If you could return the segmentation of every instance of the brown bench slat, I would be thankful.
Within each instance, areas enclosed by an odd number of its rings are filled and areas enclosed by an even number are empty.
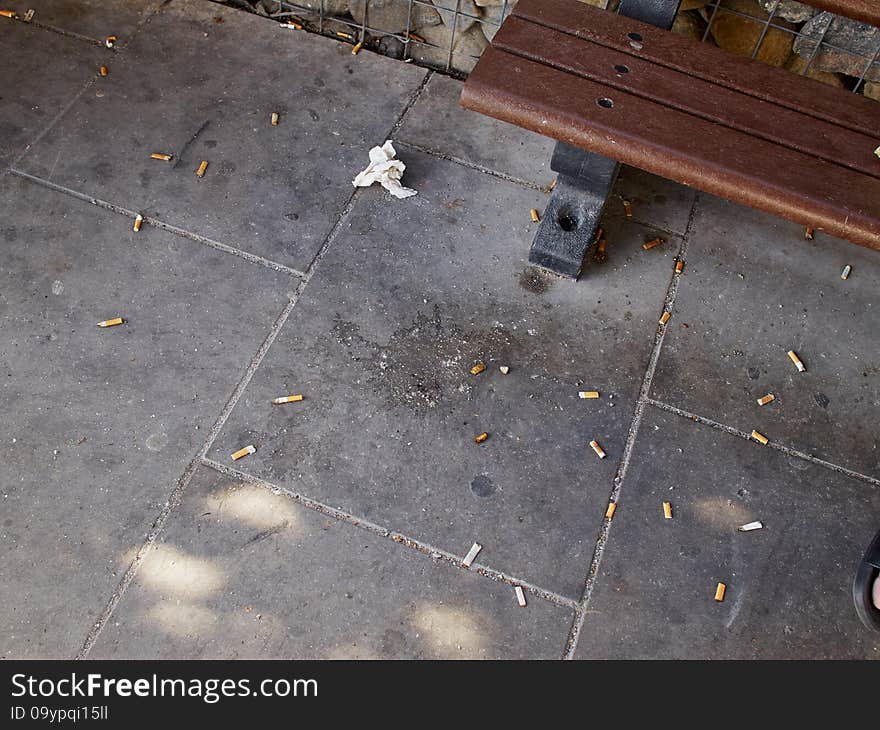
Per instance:
[[[810,78],[793,76],[791,72],[734,55],[722,49],[637,21],[581,3],[575,3],[570,0],[520,0],[512,15],[643,59],[731,89],[784,106],[867,135],[877,136],[880,129],[880,103],[863,96],[825,85]],[[634,48],[628,35],[632,31],[642,36],[641,49]]]
[[[880,26],[880,4],[875,0],[808,0],[806,4],[869,24],[875,26]]]
[[[508,53],[490,46],[469,78],[462,93],[461,104],[473,110],[691,186],[873,248],[880,250],[880,181],[838,166],[830,165],[806,155],[623,92],[615,91],[613,109],[602,108],[597,102],[608,95],[608,87]]]
[[[814,156],[831,164],[841,165],[880,178],[880,159],[872,153],[878,145],[877,139],[792,110],[622,53],[512,16],[496,35],[492,45],[503,50],[651,100]],[[614,68],[622,64],[629,68],[629,73],[619,73]]]

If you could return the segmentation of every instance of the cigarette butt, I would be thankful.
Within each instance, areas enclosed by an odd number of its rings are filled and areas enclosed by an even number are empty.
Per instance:
[[[236,461],[248,455],[255,453],[256,449],[254,445],[249,445],[231,454],[231,460]]]
[[[666,311],[665,311],[659,320],[659,324],[664,325],[668,322],[671,316],[670,312]]]
[[[99,73],[101,77],[106,77],[108,74],[108,68],[105,66],[101,66],[99,70]]]
[[[104,40],[106,46],[109,48],[113,48],[118,38],[114,35],[106,36]]]
[[[664,518],[667,519],[672,519],[673,515],[672,514],[672,507],[670,502],[667,501],[662,504],[663,508]]]
[[[2,9],[0,12],[0,16],[8,18],[13,19],[17,18],[17,15],[15,11],[11,10]]]
[[[800,373],[805,371],[805,367],[803,363],[795,352],[792,350],[787,353],[789,357],[795,365]]]
[[[804,236],[806,240],[813,240],[814,238],[814,229],[808,226],[805,228],[805,232]]]
[[[33,9],[28,9],[25,14],[23,20],[28,23],[32,20],[35,14],[35,10]]]
[[[488,432],[483,432],[474,438],[474,442],[479,444],[484,442],[488,439],[489,435]]]
[[[115,326],[123,324],[124,319],[120,317],[114,318],[98,322],[96,326],[104,328]]]
[[[465,567],[470,567],[479,552],[481,551],[482,547],[480,544],[475,542],[470,549],[462,561]]]
[[[878,146],[874,151],[875,156],[880,157],[880,146]]]
[[[363,46],[363,41],[360,41],[352,48],[351,53],[352,55],[356,55],[359,53]]]
[[[598,456],[600,459],[604,459],[606,456],[606,454],[602,448],[596,440],[589,441],[590,446]]]
[[[277,126],[279,122],[279,114],[276,112],[272,112],[270,122],[272,126]]]
[[[541,219],[537,209],[533,208],[530,211],[531,218],[533,222],[538,223]]]
[[[843,280],[847,280],[852,270],[852,268],[850,265],[846,265],[843,269],[841,273],[840,278]]]
[[[557,183],[557,179],[555,177],[551,182],[549,186],[549,190],[551,191],[555,189]]]
[[[769,393],[764,396],[758,399],[757,400],[758,405],[763,406],[775,400],[775,396]]]
[[[290,395],[276,398],[272,400],[272,404],[282,404],[302,401],[305,397],[301,394],[293,394],[295,395]]]
[[[580,391],[578,394],[580,399],[599,399],[600,395],[599,391]]]
[[[486,367],[481,361],[470,368],[470,373],[473,375],[477,375],[485,371]]]
[[[625,211],[626,217],[632,217],[633,214],[632,209],[632,204],[630,200],[624,199],[623,204]]]
[[[526,601],[523,589],[519,586],[515,586],[515,592],[518,603],[520,607],[526,607]]]
[[[750,437],[763,445],[768,445],[769,439],[756,430],[753,430],[750,435]]]
[[[715,593],[714,600],[718,602],[723,602],[726,590],[726,585],[722,582],[718,582]]]
[[[604,237],[600,237],[598,241],[597,248],[597,252],[600,254],[605,254],[607,246],[607,242]]]
[[[202,178],[204,175],[209,164],[207,160],[202,160],[196,172],[197,177]]]
[[[340,31],[336,31],[336,36],[341,37],[349,40],[353,40],[354,36],[352,34],[345,32]]]
[[[136,232],[140,231],[144,218],[141,214],[137,214],[134,221],[133,226],[133,231]]]
[[[675,273],[677,274],[681,274],[683,270],[684,266],[684,262],[680,259],[679,258],[676,262],[675,267]]]
[[[612,520],[617,506],[615,502],[609,502],[605,515],[605,519]]]
[[[290,21],[292,22],[281,24],[281,27],[301,30],[303,26],[299,23]]]
[[[410,32],[408,35],[409,39],[415,40],[416,41],[420,43],[426,43],[426,39],[421,36],[415,33]]]
[[[662,238],[657,237],[643,244],[643,250],[649,250],[660,245],[664,242]]]
[[[747,523],[738,527],[737,530],[741,532],[751,531],[760,529],[764,528],[762,522],[758,521],[752,521],[754,522]]]
[[[510,369],[508,366],[500,366],[499,369],[502,374],[508,374]]]
[[[149,156],[153,159],[164,161],[170,161],[174,157],[170,154],[164,153],[154,153]]]

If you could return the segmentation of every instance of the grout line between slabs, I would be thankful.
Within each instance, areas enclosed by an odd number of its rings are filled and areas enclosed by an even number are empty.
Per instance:
[[[203,236],[150,216],[143,216],[143,221],[149,225],[197,242],[252,263],[280,273],[285,273],[303,279],[307,277],[305,273],[296,269]],[[58,192],[68,195],[106,210],[134,219],[137,212],[107,201],[85,194],[73,189],[50,181],[23,171],[14,167],[9,170],[11,174]]]
[[[228,477],[266,489],[276,494],[285,496],[305,507],[337,520],[354,526],[378,536],[413,549],[436,560],[443,560],[463,570],[470,570],[484,577],[513,586],[519,586],[533,595],[565,608],[575,611],[580,609],[579,602],[475,561],[468,569],[461,557],[420,540],[382,526],[284,487],[275,484],[232,467],[226,466],[204,456],[199,463]]]
[[[880,479],[875,478],[846,468],[771,440],[764,448],[771,448],[790,456],[798,458],[833,471],[870,484],[874,486],[880,486]],[[645,403],[656,408],[727,433],[753,442],[750,434],[730,426],[651,398],[646,398]]]
[[[134,579],[144,557],[163,531],[171,514],[181,501],[185,490],[198,466],[202,464],[222,466],[209,460],[206,456],[269,349],[276,339],[311,278],[317,265],[326,253],[355,203],[359,188],[355,188],[315,257],[304,272],[289,270],[300,277],[300,282],[274,323],[209,431],[208,436],[199,452],[189,463],[176,483],[168,499],[151,526],[145,538],[101,613],[90,629],[75,659],[85,660],[127,589]],[[134,215],[132,212],[53,183],[13,169],[15,174],[119,213]],[[388,138],[400,127],[406,114],[420,96],[432,74],[428,71],[392,125]],[[147,222],[239,255],[246,253],[160,222],[144,218]],[[508,576],[484,567],[479,567],[491,577],[497,575],[497,580],[507,580]],[[527,584],[521,584],[526,588],[543,597],[543,589]],[[252,260],[260,258],[247,254]],[[562,601],[571,601],[560,596]],[[260,261],[271,264],[267,259]]]
[[[632,455],[651,388],[667,327],[666,325],[658,325],[648,363],[639,393],[631,423],[609,497],[609,501],[617,502],[619,498]],[[603,518],[585,582],[580,608],[575,617],[568,639],[563,659],[572,659],[574,655],[586,615],[587,609],[610,532],[612,522]],[[682,236],[677,258],[685,263],[689,240],[692,232],[700,197],[697,193],[691,207],[685,232]],[[663,303],[663,312],[672,312],[681,275],[673,272]]]

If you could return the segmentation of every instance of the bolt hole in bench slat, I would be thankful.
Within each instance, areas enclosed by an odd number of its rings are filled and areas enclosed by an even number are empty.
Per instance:
[[[572,0],[520,0],[469,78],[462,95],[463,106],[627,164],[880,250],[880,160],[872,153],[880,142],[880,103],[765,65]],[[630,33],[643,37],[643,50],[632,51]],[[628,68],[624,75],[615,68],[621,64]]]

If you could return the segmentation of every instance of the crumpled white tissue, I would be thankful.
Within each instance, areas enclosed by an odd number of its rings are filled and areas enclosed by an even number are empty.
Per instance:
[[[401,185],[400,181],[407,166],[400,160],[395,159],[396,153],[391,140],[387,140],[382,147],[376,146],[369,151],[370,164],[352,180],[355,187],[367,187],[378,181],[389,193],[401,199],[416,195],[417,191]]]

